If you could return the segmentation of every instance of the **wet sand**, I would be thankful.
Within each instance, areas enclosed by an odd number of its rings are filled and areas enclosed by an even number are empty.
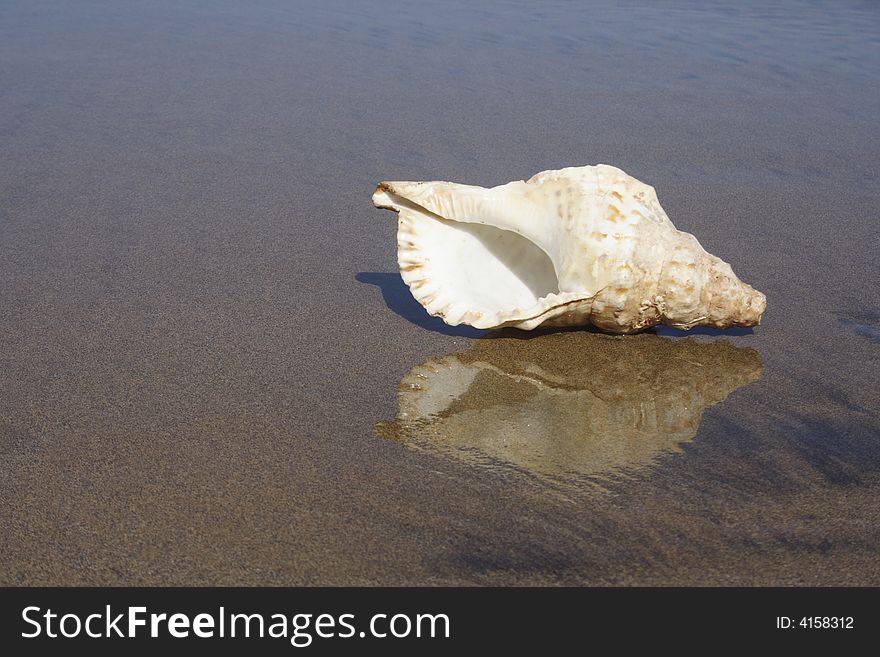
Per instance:
[[[374,3],[45,3],[16,0],[0,6],[0,501],[0,584],[880,584],[880,297],[877,246],[880,9],[868,3],[641,4],[489,3],[484,6]],[[396,274],[393,214],[371,208],[370,193],[381,179],[445,179],[492,186],[563,165],[611,163],[654,186],[669,217],[769,298],[763,324],[754,330],[686,337],[669,329],[628,341],[585,332],[529,335],[448,327],[421,312]],[[402,383],[419,366],[441,362],[459,364],[418,422],[401,425]],[[542,428],[537,446],[523,438],[534,419]],[[622,349],[629,344],[644,354],[645,367]]]

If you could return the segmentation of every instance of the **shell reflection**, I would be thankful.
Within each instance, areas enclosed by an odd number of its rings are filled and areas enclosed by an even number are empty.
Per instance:
[[[735,347],[724,341],[704,343],[693,339],[675,340],[648,334],[622,338],[583,332],[552,333],[527,340],[502,337],[477,341],[465,352],[431,359],[411,370],[400,382],[398,419],[375,425],[378,436],[401,441],[414,448],[447,455],[473,463],[504,464],[541,477],[594,476],[639,468],[695,437],[704,409],[722,401],[733,391],[762,377],[762,362],[756,350]]]

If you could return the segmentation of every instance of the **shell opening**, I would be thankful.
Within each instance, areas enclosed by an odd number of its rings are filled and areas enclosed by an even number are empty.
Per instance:
[[[467,323],[478,328],[491,327],[506,322],[530,317],[547,304],[541,303],[549,296],[558,294],[559,286],[553,262],[543,250],[526,238],[516,233],[489,225],[448,220],[388,190],[383,194],[376,204],[399,211],[398,256],[402,276],[416,297],[431,314],[440,316],[449,324]]]

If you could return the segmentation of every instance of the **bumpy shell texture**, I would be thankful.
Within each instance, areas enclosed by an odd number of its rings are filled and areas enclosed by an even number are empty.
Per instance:
[[[649,334],[624,338],[579,331],[540,335],[530,341],[504,338],[477,341],[460,353],[430,359],[410,371],[400,382],[398,418],[375,426],[380,437],[397,440],[414,449],[489,467],[505,466],[543,478],[593,477],[631,472],[654,463],[661,455],[679,451],[681,445],[695,439],[704,409],[723,401],[734,390],[761,378],[763,366],[759,354],[752,349],[735,347],[724,341],[700,342],[692,338],[672,339]]]
[[[598,165],[541,172],[530,179],[490,188],[443,182],[381,182],[372,197],[375,206],[398,212],[398,261],[402,277],[419,303],[450,325],[466,324],[481,328],[592,325],[611,333],[633,333],[661,324],[682,329],[701,326],[720,328],[757,326],[766,304],[766,297],[738,279],[728,264],[705,251],[693,235],[677,230],[661,208],[654,189],[612,166]]]

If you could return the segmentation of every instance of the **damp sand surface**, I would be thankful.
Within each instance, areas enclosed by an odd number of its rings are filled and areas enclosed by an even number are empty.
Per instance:
[[[613,3],[167,2],[13,2],[0,6],[0,559],[1,584],[880,584],[880,295],[877,244],[880,84],[880,8],[870,3]],[[393,214],[371,208],[370,196],[378,180],[441,179],[495,186],[551,167],[611,163],[655,187],[669,216],[769,298],[764,322],[753,331],[679,333],[666,330],[618,339],[583,331],[529,334],[446,327],[415,304],[396,272]]]

